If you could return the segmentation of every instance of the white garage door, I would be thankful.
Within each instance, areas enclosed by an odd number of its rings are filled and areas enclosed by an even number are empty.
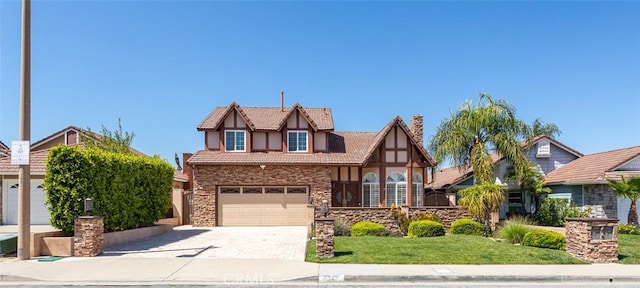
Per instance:
[[[45,193],[42,184],[43,180],[40,179],[36,180],[31,180],[30,198],[31,207],[30,220],[31,224],[42,225],[46,225],[50,224],[50,215],[45,203]],[[6,180],[8,191],[6,200],[7,202],[6,210],[7,212],[4,224],[9,225],[18,225],[18,180]]]
[[[220,226],[252,226],[307,225],[307,217],[308,189],[305,187],[223,187],[219,189],[219,201],[220,213],[218,213]]]
[[[628,215],[630,208],[631,201],[628,199],[617,197],[617,206],[619,223],[626,224],[627,224],[628,220]],[[640,209],[638,213],[640,219]]]

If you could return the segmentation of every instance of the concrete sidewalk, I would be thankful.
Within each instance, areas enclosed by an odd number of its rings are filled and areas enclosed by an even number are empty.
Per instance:
[[[296,282],[378,282],[498,282],[519,281],[542,282],[573,282],[608,283],[613,282],[640,283],[640,265],[603,264],[583,265],[393,265],[371,264],[320,264],[280,259],[224,259],[202,258],[173,258],[163,259],[106,257],[83,258],[71,257],[52,262],[24,261],[13,260],[0,263],[0,284],[36,283],[109,284],[127,283],[150,284],[209,284],[217,283],[234,284],[243,283],[262,284]]]

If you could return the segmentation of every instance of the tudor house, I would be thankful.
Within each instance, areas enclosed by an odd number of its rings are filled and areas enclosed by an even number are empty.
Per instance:
[[[193,226],[309,225],[325,199],[332,210],[338,207],[350,207],[356,209],[380,209],[394,205],[419,207],[424,206],[424,185],[430,177],[427,170],[436,164],[422,145],[422,117],[417,115],[411,119],[411,130],[400,117],[395,117],[378,132],[335,132],[331,108],[307,108],[297,104],[287,107],[242,107],[235,102],[227,106],[215,108],[196,128],[204,134],[204,149],[195,153],[187,162],[192,168],[194,189],[193,210]]]

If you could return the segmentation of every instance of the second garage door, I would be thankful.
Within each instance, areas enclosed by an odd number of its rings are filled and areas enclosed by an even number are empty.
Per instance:
[[[267,226],[290,225],[307,225],[307,214],[308,192],[307,187],[221,187],[219,190],[219,224],[222,226]]]

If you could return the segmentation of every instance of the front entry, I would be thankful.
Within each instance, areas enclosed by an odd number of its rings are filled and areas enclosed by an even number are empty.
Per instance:
[[[361,207],[361,195],[358,182],[336,182],[332,182],[332,207]]]

